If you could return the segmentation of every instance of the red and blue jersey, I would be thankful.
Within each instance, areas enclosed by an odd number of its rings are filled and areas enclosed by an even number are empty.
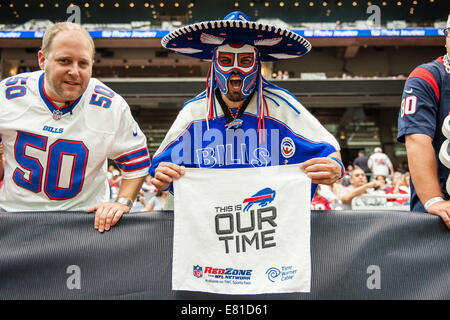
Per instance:
[[[227,129],[227,124],[233,121],[218,107],[217,114],[213,120],[207,120],[206,114],[207,108],[205,91],[185,104],[153,158],[150,173],[153,177],[158,164],[162,162],[170,162],[189,167],[225,169],[230,168],[237,168],[271,166],[301,163],[312,158],[325,157],[339,150],[338,142],[318,121],[292,94],[287,91],[267,82],[263,89],[263,94],[268,106],[268,113],[265,117],[264,122],[265,131],[263,133],[264,139],[259,135],[258,128],[257,103],[256,95],[251,96],[244,112],[239,112],[242,122],[239,128],[233,128]],[[317,185],[313,185],[313,195]],[[238,114],[237,110],[233,110],[234,114]],[[219,106],[220,100],[215,100]]]
[[[419,66],[414,69],[409,76],[405,84],[402,97],[402,102],[398,120],[398,134],[397,138],[399,142],[405,142],[405,136],[412,134],[425,134],[431,137],[434,150],[438,165],[438,175],[439,183],[446,199],[450,199],[446,184],[450,173],[450,169],[439,160],[439,154],[442,146],[447,139],[442,132],[443,127],[450,110],[450,77],[444,66],[443,57],[440,57],[433,61]],[[411,211],[427,212],[419,199],[411,180]]]

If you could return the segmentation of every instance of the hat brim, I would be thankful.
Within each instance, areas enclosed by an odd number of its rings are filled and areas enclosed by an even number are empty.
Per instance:
[[[171,32],[161,39],[161,43],[163,47],[187,56],[205,60],[211,60],[214,49],[218,46],[229,43],[248,44],[257,48],[260,53],[261,61],[273,61],[283,59],[287,59],[300,57],[309,52],[311,48],[309,41],[294,32],[274,26],[250,21],[228,20],[216,20],[196,23],[182,27]]]

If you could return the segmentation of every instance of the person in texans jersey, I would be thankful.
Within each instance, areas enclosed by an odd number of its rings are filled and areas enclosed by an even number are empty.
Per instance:
[[[133,118],[128,105],[124,99],[97,79],[91,78],[95,49],[93,41],[87,31],[77,24],[64,22],[53,25],[46,32],[37,58],[42,71],[18,74],[0,82],[0,133],[6,159],[4,171],[4,185],[0,192],[0,209],[7,211],[73,211],[84,210],[95,213],[94,227],[101,233],[116,224],[123,214],[129,211],[147,173],[150,163],[145,137]],[[107,159],[112,159],[122,171],[124,177],[116,202],[109,202],[109,191],[107,179]]]
[[[300,164],[299,167],[306,172],[313,182],[312,193],[313,196],[318,183],[331,184],[343,176],[344,168],[341,161],[338,142],[307,110],[291,93],[271,83],[262,77],[261,62],[300,57],[308,52],[312,46],[306,39],[290,31],[280,28],[250,21],[245,14],[237,11],[229,14],[222,20],[201,22],[174,30],[163,38],[161,42],[164,47],[181,54],[205,60],[212,60],[207,79],[206,90],[191,100],[185,103],[153,158],[149,174],[153,177],[152,182],[159,190],[171,187],[172,180],[183,175],[185,167],[220,168],[237,168]]]
[[[398,119],[398,141],[405,143],[407,152],[409,169],[411,176],[411,200],[410,205],[411,211],[426,212],[439,216],[448,228],[450,228],[450,150],[449,146],[450,138],[450,38],[449,30],[450,25],[450,14],[444,31],[446,44],[446,54],[428,63],[423,64],[415,68],[408,77],[403,91],[401,108]]]

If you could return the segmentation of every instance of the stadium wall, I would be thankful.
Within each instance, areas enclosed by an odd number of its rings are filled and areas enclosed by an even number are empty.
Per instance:
[[[93,228],[94,215],[78,212],[50,212],[0,213],[0,300],[54,299],[58,300],[139,299],[169,300],[180,299],[273,299],[293,300],[314,299],[450,299],[450,252],[449,248],[450,232],[438,217],[421,213],[393,211],[313,211],[311,222],[311,250],[312,268],[311,293],[273,294],[242,296],[233,296],[171,290],[171,279],[173,212],[147,212],[128,214],[108,232],[100,233]]]

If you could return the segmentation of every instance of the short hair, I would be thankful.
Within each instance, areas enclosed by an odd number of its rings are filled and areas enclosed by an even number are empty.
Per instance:
[[[80,25],[75,23],[69,22],[60,22],[53,25],[47,29],[43,37],[41,51],[43,52],[44,56],[48,56],[51,50],[51,46],[55,36],[62,31],[77,30],[81,32],[86,37],[91,45],[92,49],[92,59],[95,55],[95,45],[93,40],[87,30]]]
[[[354,174],[358,171],[360,171],[365,174],[364,170],[359,167],[357,167],[353,170],[352,171],[350,175],[350,178],[353,178]]]

